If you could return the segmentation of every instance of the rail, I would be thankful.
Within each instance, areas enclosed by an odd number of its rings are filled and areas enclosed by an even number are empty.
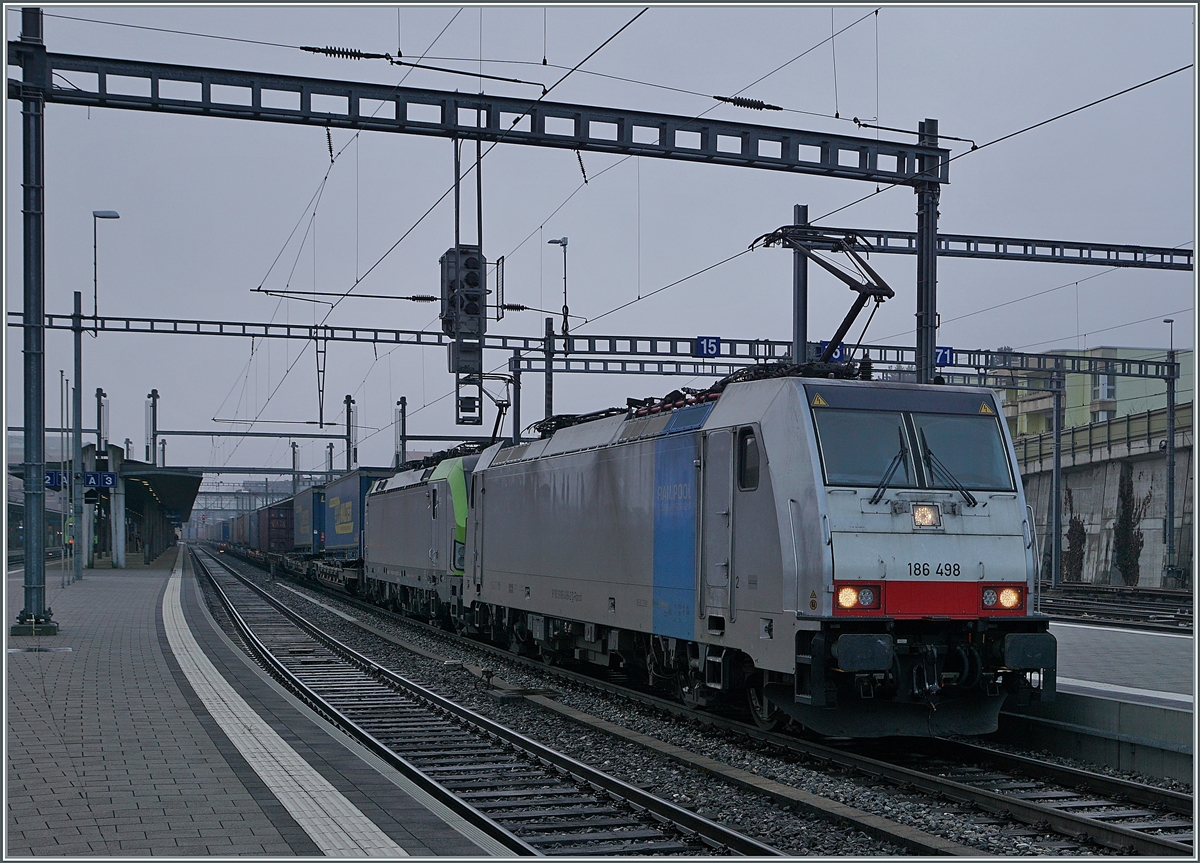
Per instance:
[[[338,656],[343,661],[402,694],[480,731],[486,737],[523,752],[560,775],[573,778],[651,815],[655,820],[668,824],[714,848],[749,856],[782,856],[779,851],[548,748],[400,676],[339,641],[224,564],[216,560],[233,577],[284,618]],[[253,634],[223,592],[219,591],[232,617],[237,619],[239,632],[256,642],[252,651],[273,668],[272,673],[282,674],[302,688],[305,698],[327,716],[454,809],[520,854],[547,853],[535,846],[560,840],[548,838],[542,840],[513,834],[419,770],[326,701],[283,666]],[[598,849],[584,847],[580,853],[637,853],[637,846],[622,845]],[[628,838],[639,840],[646,831],[631,831]],[[606,834],[581,834],[601,841]],[[486,791],[475,796],[495,797],[495,792]],[[607,837],[620,844],[620,832]],[[220,587],[209,570],[205,569],[216,588]],[[645,853],[655,853],[655,848],[646,848]],[[527,806],[538,805],[532,799]]]

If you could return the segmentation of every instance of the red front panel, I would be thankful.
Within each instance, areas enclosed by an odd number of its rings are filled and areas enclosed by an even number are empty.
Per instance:
[[[834,616],[913,618],[937,616],[963,618],[1014,616],[1026,616],[1026,585],[1022,583],[956,582],[896,581],[870,582],[857,581],[835,581]],[[860,587],[868,585],[882,593],[881,607],[877,609],[852,608],[845,609],[838,607],[836,599],[838,589],[845,585]],[[1006,609],[998,604],[987,608],[983,607],[982,596],[984,588],[991,588],[998,593],[1006,587],[1020,590],[1021,601],[1016,608]]]

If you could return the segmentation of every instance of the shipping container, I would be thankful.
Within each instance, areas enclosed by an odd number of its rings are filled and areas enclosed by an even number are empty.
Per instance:
[[[307,554],[318,554],[322,551],[324,543],[325,508],[325,491],[323,487],[314,487],[298,492],[294,500],[293,508],[294,540],[294,551]]]
[[[257,512],[246,513],[245,519],[246,527],[246,534],[245,545],[251,549],[260,549],[259,540],[259,529],[260,525]]]
[[[326,485],[325,493],[324,546],[325,556],[350,560],[362,558],[363,507],[367,491],[374,480],[394,475],[395,471],[389,468],[359,468]]]
[[[293,510],[292,499],[287,499],[259,509],[252,518],[257,523],[256,542],[251,546],[262,552],[283,553],[291,551],[293,543]]]

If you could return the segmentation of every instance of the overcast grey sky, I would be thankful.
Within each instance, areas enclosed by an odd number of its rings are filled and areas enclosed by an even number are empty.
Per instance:
[[[346,292],[452,183],[452,148],[446,139],[334,130],[332,169],[324,129],[52,105],[46,111],[46,309],[69,314],[72,290],[82,290],[91,310],[91,210],[115,209],[122,218],[99,224],[100,314],[311,323],[327,308],[250,293],[258,285]],[[1194,6],[936,7],[889,6],[653,7],[552,93],[553,100],[760,122],[861,135],[849,117],[878,118],[881,124],[914,131],[922,118],[938,118],[941,132],[983,143],[1193,62],[1196,48]],[[857,181],[585,153],[586,187],[575,152],[502,145],[484,161],[484,245],[489,260],[506,255],[506,300],[550,309],[561,305],[561,252],[545,240],[569,235],[571,309],[589,319],[745,249],[754,238],[790,220],[795,202],[819,216],[875,190]],[[641,6],[548,7],[373,6],[216,8],[45,7],[49,51],[474,91],[473,78],[309,55],[301,50],[67,20],[60,15],[293,45],[333,45],[418,58],[491,74],[553,83],[635,15]],[[1190,70],[954,161],[940,199],[942,232],[1195,247],[1195,70]],[[1193,344],[1194,274],[1076,266],[940,259],[938,343],[963,348],[1015,347],[1033,351],[1105,345],[1166,347],[1165,315],[1176,317],[1176,346]],[[99,385],[111,395],[113,440],[131,439],[142,454],[144,395],[158,388],[163,428],[231,428],[212,418],[306,421],[318,416],[312,345],[230,339],[106,334],[85,341],[84,404]],[[790,339],[791,253],[768,248],[756,251],[584,327],[581,333]],[[360,464],[387,464],[392,453],[392,406],[407,394],[413,433],[455,433],[444,349],[334,345],[329,350],[325,417],[337,420],[347,391],[361,408]],[[362,293],[438,293],[438,256],[453,244],[453,208],[448,197],[359,284]],[[21,309],[21,104],[9,99],[6,112],[6,309]],[[689,383],[683,379],[561,375],[555,381],[557,411],[589,411]],[[916,260],[880,255],[872,261],[898,293],[875,317],[867,340],[912,345]],[[288,442],[171,439],[169,463],[289,465]],[[436,306],[353,298],[340,304],[329,323],[436,330]],[[896,187],[835,215],[825,225],[915,230],[915,195]],[[822,272],[811,277],[810,338],[829,337],[853,295]],[[743,93],[791,109],[769,115],[716,104],[709,96],[736,92],[860,18],[865,19]],[[46,363],[48,425],[57,425],[59,369],[71,369],[70,333],[49,333]],[[21,424],[20,331],[9,330],[5,356],[8,424]],[[491,326],[491,332],[539,334],[543,315],[524,311]],[[542,382],[527,375],[524,422],[541,418]],[[486,81],[486,91],[537,98],[538,87]],[[322,443],[301,446],[302,467],[323,466]],[[474,237],[473,183],[464,199],[464,239]],[[19,7],[5,7],[6,39],[19,36]]]

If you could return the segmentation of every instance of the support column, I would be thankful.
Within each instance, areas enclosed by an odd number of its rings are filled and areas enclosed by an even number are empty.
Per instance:
[[[1061,575],[1062,535],[1062,445],[1063,399],[1065,384],[1065,377],[1057,371],[1053,376],[1053,412],[1054,416],[1053,443],[1053,454],[1051,524],[1052,555],[1051,560],[1051,587],[1056,588],[1060,585]]]
[[[545,391],[545,414],[547,418],[553,415],[553,381],[552,360],[554,353],[554,338],[553,319],[548,316],[545,320]]]
[[[348,393],[344,398],[346,421],[346,471],[349,472],[353,470],[353,412],[352,407],[356,402]]]
[[[514,445],[520,444],[521,418],[521,385],[520,352],[514,350],[510,363],[510,371],[513,383],[512,414],[512,441]]]
[[[791,355],[793,363],[798,364],[807,362],[807,314],[808,278],[807,257],[798,251],[793,250],[793,333]],[[808,206],[796,204],[794,208],[794,225],[803,226],[808,224]]]
[[[935,182],[920,182],[914,186],[918,199],[918,217],[916,247],[917,258],[916,369],[918,383],[931,383],[935,375],[937,328],[937,302],[936,298],[938,207],[941,186]],[[938,120],[927,119],[919,125],[919,144],[936,146],[938,142]],[[935,173],[937,167],[922,160],[921,170]]]
[[[118,569],[126,569],[125,480],[118,476],[116,487],[111,491],[110,500],[110,511],[112,554],[112,567]]]
[[[23,293],[24,460],[23,485],[24,507],[24,605],[11,631],[13,635],[57,634],[58,625],[50,620],[52,611],[45,606],[45,550],[46,534],[44,476],[45,471],[44,354],[44,92],[48,85],[48,66],[43,42],[42,11],[36,8],[22,8],[22,33],[16,50],[21,54],[23,74],[21,82],[23,181]]]
[[[402,396],[396,403],[398,408],[397,427],[396,464],[397,468],[407,461],[407,396]]]
[[[83,560],[82,564],[83,568],[95,568],[94,554],[96,530],[95,525],[95,504],[87,504],[85,499],[83,508],[82,529],[81,534],[83,538],[82,556]],[[83,472],[96,470],[95,458],[94,453],[90,460],[85,452],[81,463]],[[97,489],[97,500],[99,494]],[[86,495],[86,488],[83,494]]]
[[[74,373],[75,377],[72,389],[72,414],[73,418],[72,445],[73,530],[73,581],[82,580],[84,562],[88,555],[83,516],[84,512],[83,493],[84,467],[82,453],[82,356],[82,292],[74,292],[74,308],[72,317]]]
[[[1172,376],[1166,380],[1167,396],[1166,463],[1166,507],[1165,518],[1166,574],[1174,578],[1178,572],[1177,565],[1175,543],[1175,432],[1176,418],[1175,413],[1176,379]],[[1176,354],[1173,349],[1168,351],[1167,361],[1172,364],[1176,362]],[[1184,586],[1173,584],[1172,586],[1179,587]]]

